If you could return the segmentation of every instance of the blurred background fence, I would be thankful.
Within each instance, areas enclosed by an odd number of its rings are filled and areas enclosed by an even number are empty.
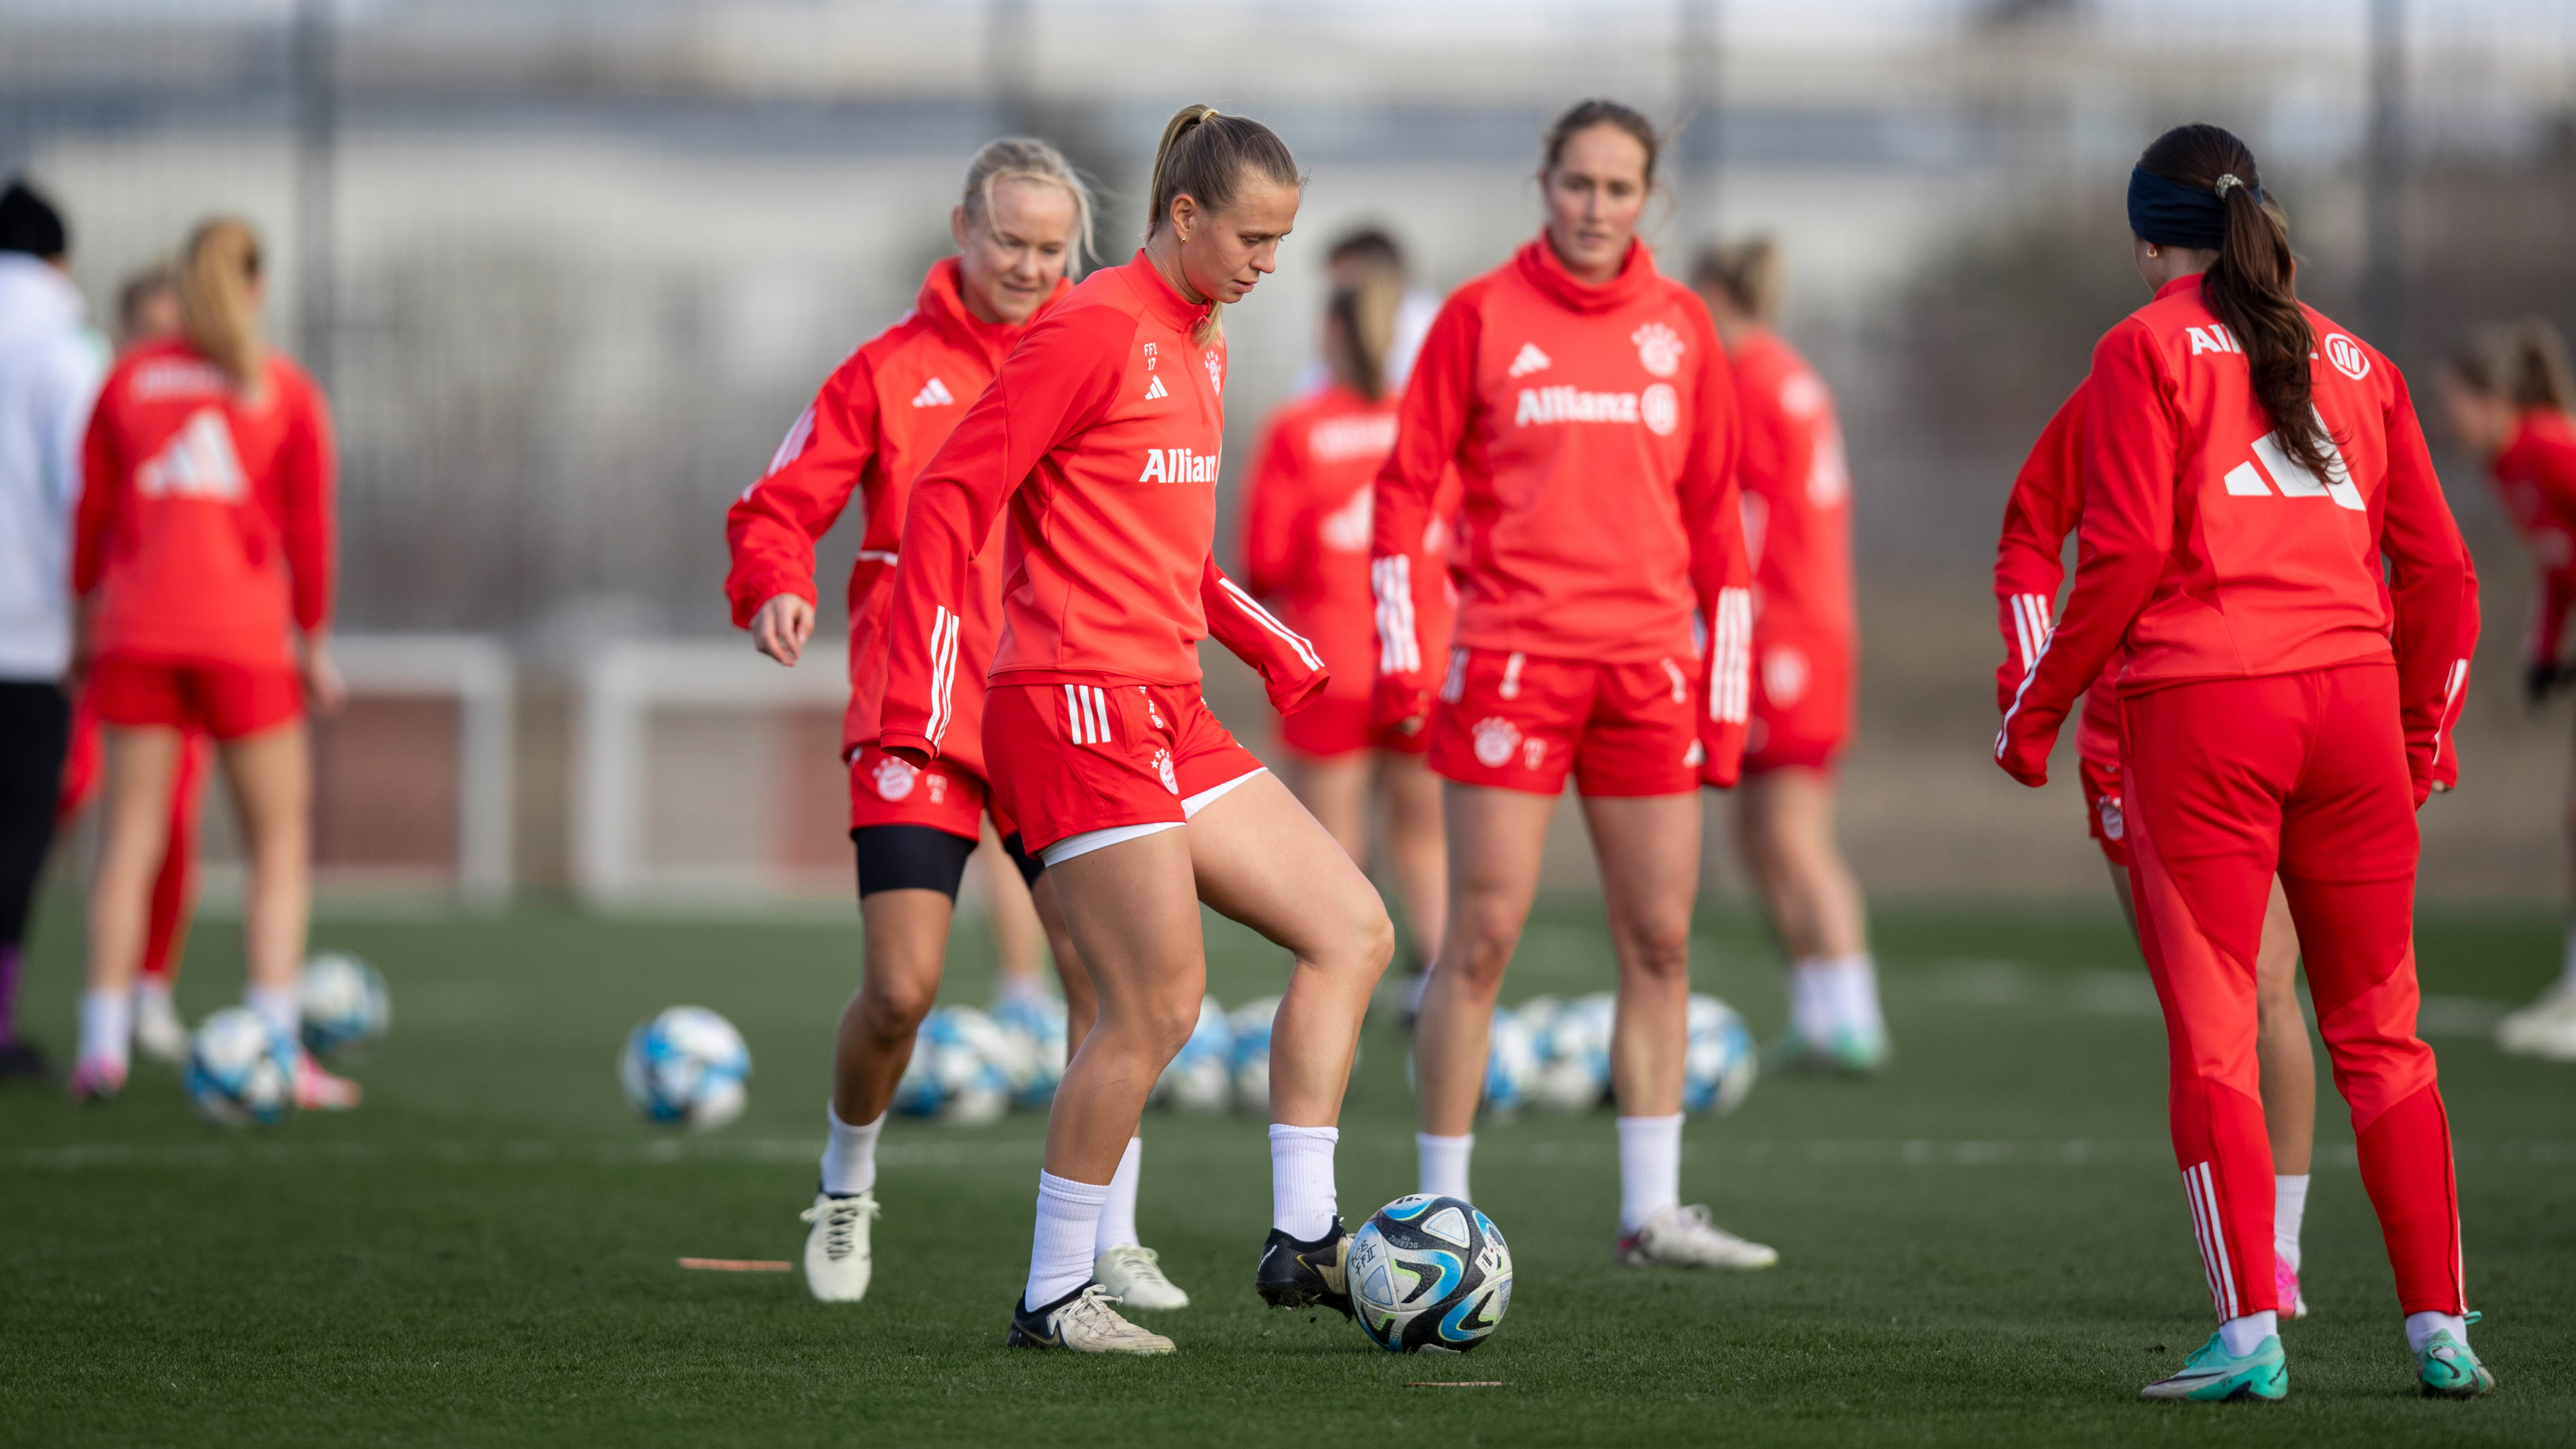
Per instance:
[[[77,278],[103,317],[120,282],[214,209],[251,216],[272,244],[272,324],[328,382],[344,433],[345,627],[375,635],[472,635],[503,661],[506,743],[465,748],[466,706],[346,721],[324,788],[396,813],[449,768],[448,819],[483,790],[474,880],[649,896],[682,879],[753,894],[840,891],[832,687],[725,686],[707,651],[747,650],[724,617],[722,515],[833,362],[907,306],[974,146],[1005,130],[1047,134],[1105,185],[1104,250],[1133,247],[1152,142],[1173,106],[1200,99],[1270,120],[1313,174],[1280,275],[1231,318],[1230,458],[1311,357],[1324,242],[1363,220],[1396,233],[1426,283],[1446,288],[1494,264],[1536,228],[1536,138],[1548,115],[1587,93],[1629,99],[1677,136],[1652,236],[1670,271],[1713,237],[1772,230],[1792,258],[1785,329],[1840,394],[1853,468],[1867,663],[1845,824],[1862,878],[1878,892],[2099,893],[2070,786],[2022,793],[1986,762],[1996,641],[1984,573],[2013,467],[2108,325],[2139,302],[2119,200],[2135,152],[2165,125],[2208,118],[2246,135],[2292,216],[2305,294],[2427,381],[2439,356],[2476,325],[2536,312],[2576,331],[2576,4],[2529,0],[956,0],[0,0],[0,167],[30,172],[72,217]],[[2428,895],[2548,897],[2566,874],[2557,824],[2570,721],[2522,709],[2513,666],[2528,572],[2473,461],[2436,444],[2485,581],[2488,634],[2464,736],[2465,787],[2426,813]],[[1251,739],[1264,739],[1257,689],[1211,658],[1211,700]],[[641,722],[606,765],[600,708]],[[689,823],[764,800],[730,836]],[[1585,885],[1584,851],[1560,849],[1550,878]],[[827,600],[855,543],[825,547]],[[343,883],[384,885],[353,845]]]

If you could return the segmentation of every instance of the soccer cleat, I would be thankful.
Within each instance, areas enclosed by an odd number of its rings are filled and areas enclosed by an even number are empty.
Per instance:
[[[2576,1061],[2576,989],[2554,987],[2532,1005],[2503,1016],[2495,1028],[2495,1041],[2501,1051],[2557,1061]]]
[[[1337,1215],[1326,1235],[1313,1241],[1299,1241],[1275,1227],[1268,1235],[1256,1271],[1256,1291],[1271,1307],[1291,1309],[1319,1305],[1338,1311],[1347,1318],[1354,1314],[1346,1274],[1350,1238]]]
[[[1127,1310],[1172,1311],[1189,1307],[1189,1295],[1170,1281],[1160,1268],[1155,1250],[1133,1245],[1120,1245],[1101,1252],[1095,1263],[1095,1280]]]
[[[818,1192],[813,1205],[799,1216],[811,1226],[804,1253],[805,1277],[814,1298],[826,1302],[859,1302],[865,1295],[872,1276],[871,1229],[880,1210],[871,1190],[852,1195],[836,1196]]]
[[[2454,1339],[2447,1329],[2437,1329],[2416,1356],[2421,1396],[2463,1399],[2484,1395],[2494,1390],[2497,1380],[2465,1343]],[[2476,1322],[2481,1315],[2474,1313],[2467,1315],[2468,1322]]]
[[[167,1063],[185,1065],[192,1049],[190,1034],[178,1016],[166,991],[138,992],[134,996],[133,1034],[135,1046],[142,1054]]]
[[[2276,1256],[2276,1293],[2280,1316],[2292,1319],[2303,1319],[2310,1314],[2300,1290],[2297,1271],[2289,1265],[2285,1259]]]
[[[1077,1352],[1155,1355],[1174,1353],[1173,1341],[1128,1322],[1113,1307],[1119,1301],[1098,1282],[1090,1282],[1041,1308],[1029,1309],[1016,1297],[1005,1346],[1016,1348],[1060,1348]]]
[[[2221,1334],[2213,1334],[2206,1344],[2189,1356],[2182,1371],[2144,1387],[2141,1399],[2204,1402],[2263,1400],[2275,1402],[2285,1397],[2288,1379],[2285,1356],[2277,1335],[2267,1335],[2252,1354],[2240,1358],[2228,1353]]]
[[[1892,1060],[1892,1050],[1884,1032],[1868,1030],[1846,1024],[1836,1028],[1822,1041],[1808,1036],[1792,1025],[1772,1051],[1776,1067],[1790,1071],[1860,1076],[1871,1075],[1885,1070]]]
[[[70,1097],[77,1102],[105,1102],[117,1096],[124,1085],[128,1074],[127,1064],[103,1056],[83,1057],[77,1061],[66,1088]]]
[[[298,1051],[295,1073],[296,1105],[303,1110],[339,1111],[355,1109],[361,1101],[363,1090],[360,1084],[348,1078],[333,1074],[322,1068],[310,1053]]]
[[[1776,1249],[1735,1236],[1714,1225],[1704,1204],[1669,1207],[1658,1213],[1636,1231],[1622,1236],[1616,1246],[1617,1261],[1628,1266],[1759,1269],[1771,1266],[1779,1260]]]

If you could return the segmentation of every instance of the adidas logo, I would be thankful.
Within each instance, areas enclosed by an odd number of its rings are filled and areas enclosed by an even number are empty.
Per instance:
[[[229,502],[241,500],[246,491],[246,480],[230,430],[220,409],[208,407],[194,413],[161,452],[145,463],[137,474],[137,488],[146,497],[168,496],[197,497]]]
[[[1145,397],[1147,401],[1163,399],[1170,396],[1157,373],[1151,379]]]
[[[949,405],[955,402],[954,397],[939,378],[933,376],[911,401],[912,407],[921,408]]]
[[[1532,344],[1524,343],[1508,369],[1508,376],[1518,378],[1552,367],[1552,360]]]

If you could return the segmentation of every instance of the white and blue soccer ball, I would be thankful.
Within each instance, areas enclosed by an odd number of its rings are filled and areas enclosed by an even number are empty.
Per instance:
[[[963,1005],[936,1008],[919,1027],[906,1068],[896,1087],[893,1104],[897,1112],[959,1125],[983,1125],[1000,1118],[1009,1103],[1013,1087],[1003,1065],[1012,1048],[1002,1029],[982,1012]]]
[[[390,1001],[384,978],[372,965],[352,954],[334,951],[317,954],[305,962],[297,979],[302,1041],[307,1050],[325,1058],[350,1061],[362,1056],[385,1036],[390,1024]]]
[[[184,1080],[186,1094],[193,1108],[207,1120],[227,1127],[276,1126],[295,1110],[296,1043],[246,1007],[229,1007],[211,1014],[194,1032]]]
[[[1564,1004],[1551,1015],[1536,1045],[1541,1065],[1530,1099],[1542,1110],[1567,1113],[1587,1112],[1599,1106],[1610,1091],[1610,1050],[1616,1011],[1615,997],[1608,993],[1595,993]]]
[[[1066,1006],[1060,998],[1038,991],[1014,991],[997,1001],[990,1015],[1006,1042],[1006,1059],[1002,1064],[1009,1088],[1009,1102],[1012,1107],[1042,1109],[1049,1104],[1061,1080],[1068,1055]]]
[[[1379,1210],[1354,1234],[1348,1252],[1347,1279],[1356,1321],[1374,1344],[1393,1352],[1468,1352],[1487,1340],[1508,1310],[1513,1280],[1512,1260],[1506,1241],[1489,1218],[1461,1198],[1417,1195],[1402,1197]]]
[[[1687,1113],[1724,1115],[1740,1104],[1753,1087],[1758,1071],[1758,1054],[1748,1026],[1728,1004],[1713,995],[1693,995],[1688,1003],[1688,1034],[1683,1103]]]
[[[1176,1110],[1195,1113],[1224,1112],[1233,1095],[1232,1040],[1227,1015],[1213,995],[1203,997],[1200,1013],[1191,1035],[1157,1080],[1150,1099]]]
[[[1272,1028],[1281,997],[1271,996],[1257,999],[1235,1009],[1227,1018],[1230,1037],[1230,1071],[1235,1108],[1247,1114],[1266,1116],[1269,1108],[1269,1062]]]
[[[1482,1108],[1492,1116],[1505,1119],[1525,1107],[1538,1083],[1541,1065],[1534,1036],[1518,1014],[1497,1007],[1492,1020]]]
[[[747,1046],[734,1026],[718,1013],[696,1006],[672,1007],[636,1027],[627,1040],[619,1062],[619,1080],[629,1102],[650,1122],[702,1130],[718,1129],[738,1117],[747,1103],[747,1082],[752,1066]]]

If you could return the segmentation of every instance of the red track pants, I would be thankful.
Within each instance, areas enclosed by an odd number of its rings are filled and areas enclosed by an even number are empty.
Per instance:
[[[2293,914],[2318,1021],[2354,1125],[2363,1180],[2381,1222],[2403,1312],[2464,1313],[2456,1186],[2433,1052],[2414,1035],[2419,996],[2410,930],[2419,843],[2392,664],[2360,664],[2280,676],[2171,685],[2124,699],[2124,790],[2131,878],[2141,942],[2168,1023],[2171,1133],[2218,1318],[2277,1309],[2273,1240],[2274,1182],[2256,1061],[2255,963],[2270,883],[2277,870]]]

